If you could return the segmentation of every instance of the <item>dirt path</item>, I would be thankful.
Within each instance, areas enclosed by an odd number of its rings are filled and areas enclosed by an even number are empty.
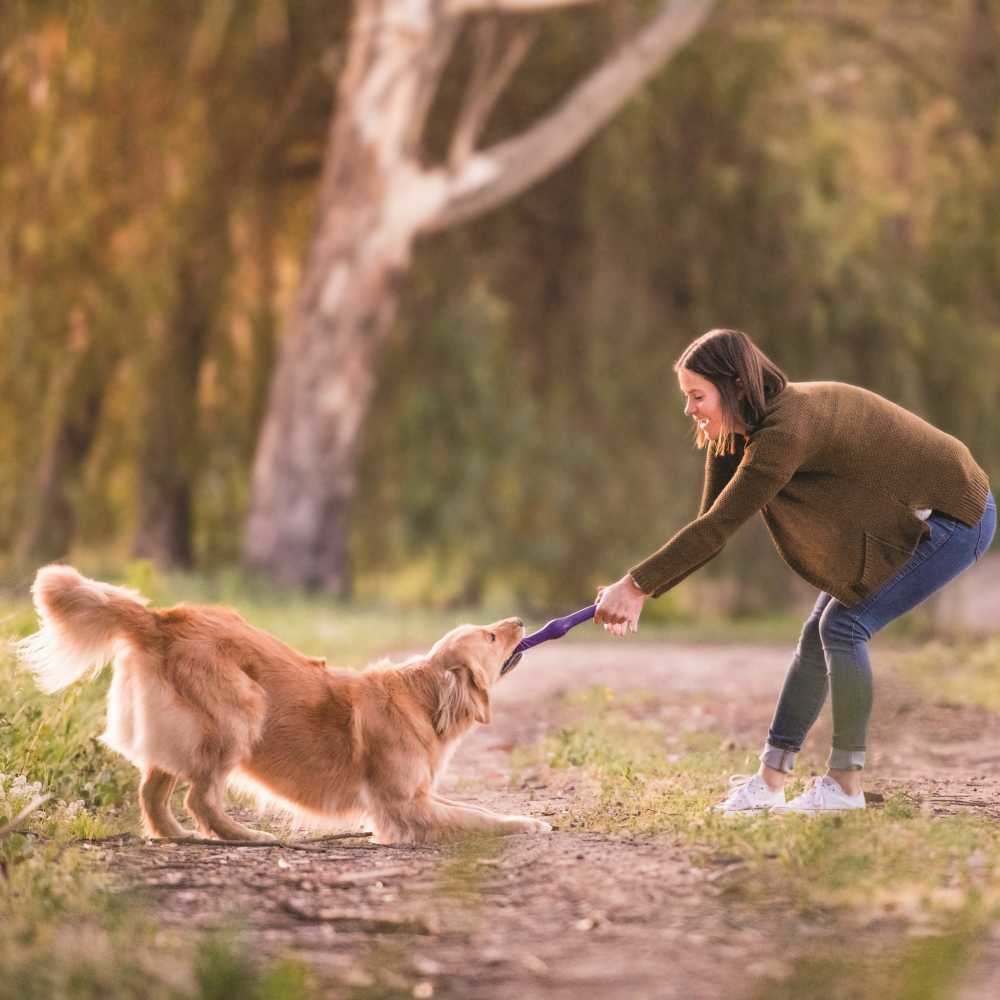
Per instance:
[[[125,885],[143,890],[165,923],[190,929],[237,921],[253,955],[293,954],[307,960],[329,983],[349,983],[368,996],[603,998],[740,997],[766,976],[783,974],[784,966],[766,956],[777,928],[725,895],[726,870],[734,858],[696,867],[670,839],[622,839],[558,830],[559,818],[576,791],[565,779],[529,775],[517,790],[510,786],[510,749],[537,740],[553,722],[562,695],[583,685],[653,692],[707,728],[755,752],[767,726],[789,653],[788,647],[689,646],[611,640],[589,644],[554,644],[533,652],[495,692],[493,725],[471,734],[457,753],[446,783],[456,795],[498,808],[546,816],[558,826],[551,836],[521,836],[481,850],[373,847],[359,840],[336,842],[313,854],[278,848],[241,849],[141,844],[114,852]],[[875,793],[904,785],[936,812],[969,807],[1000,817],[1000,737],[993,716],[916,701],[902,686],[882,679],[873,727]],[[804,945],[829,933],[823,915],[792,918],[774,915]],[[978,995],[999,994],[997,949],[986,947],[973,982]],[[816,766],[829,733],[821,730],[810,741]],[[925,751],[929,732],[935,733],[929,765]]]

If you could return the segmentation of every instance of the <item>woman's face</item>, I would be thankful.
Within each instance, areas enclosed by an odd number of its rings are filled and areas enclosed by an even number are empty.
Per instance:
[[[684,414],[692,419],[701,431],[711,440],[716,440],[722,430],[723,420],[720,392],[711,381],[687,369],[680,369],[678,373],[678,381],[685,400]]]

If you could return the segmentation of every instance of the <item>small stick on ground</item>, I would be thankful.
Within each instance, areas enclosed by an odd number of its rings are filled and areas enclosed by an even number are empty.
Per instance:
[[[371,833],[353,833],[349,834],[340,834],[304,841],[249,841],[191,837],[176,837],[147,839],[146,844],[171,844],[201,846],[248,848],[282,848],[310,852],[320,852],[322,843],[326,841],[370,837]]]
[[[0,829],[0,843],[9,836],[37,809],[53,796],[48,793],[37,797],[28,804],[17,816]]]
[[[8,837],[15,832],[20,825],[38,808],[51,798],[49,793],[37,797],[33,800],[12,820],[0,828],[0,845]],[[0,877],[6,879],[8,875],[8,867],[5,859],[0,858]]]

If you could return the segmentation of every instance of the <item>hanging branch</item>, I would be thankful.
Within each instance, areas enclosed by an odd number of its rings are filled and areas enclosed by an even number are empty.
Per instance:
[[[572,90],[558,108],[521,134],[469,157],[460,171],[447,177],[441,207],[425,226],[426,231],[437,231],[482,214],[506,202],[569,160],[669,58],[696,33],[708,16],[715,0],[670,0],[662,5],[658,14]],[[508,11],[517,0],[503,0],[503,9]],[[530,9],[539,9],[546,4],[533,3]],[[527,0],[519,9],[529,9]]]
[[[479,51],[472,77],[456,124],[448,158],[452,170],[460,169],[472,153],[500,96],[526,55],[538,33],[537,27],[522,29],[513,36],[502,54],[497,58],[496,51],[497,24],[492,21],[482,21],[477,29],[476,45]]]

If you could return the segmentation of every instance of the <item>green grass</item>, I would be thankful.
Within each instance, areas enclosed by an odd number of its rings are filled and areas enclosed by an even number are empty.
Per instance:
[[[522,768],[573,769],[579,796],[559,827],[629,836],[668,836],[708,873],[719,896],[766,921],[770,912],[823,923],[823,936],[810,945],[798,940],[776,941],[774,951],[765,954],[751,1000],[797,1000],[801,997],[855,1000],[942,1000],[951,996],[977,942],[1000,914],[1000,829],[992,819],[970,813],[931,818],[902,792],[891,793],[877,808],[826,817],[725,817],[705,811],[725,794],[729,774],[755,771],[758,763],[754,756],[725,748],[719,732],[667,730],[655,717],[656,699],[639,693],[623,699],[600,687],[571,696],[566,707],[573,719],[534,747],[515,752],[515,777]],[[865,926],[889,928],[868,935]]]
[[[703,811],[724,792],[727,774],[757,767],[747,754],[721,748],[721,734],[699,731],[666,733],[652,696],[611,697],[604,689],[582,693],[570,707],[575,719],[515,762],[577,771],[581,798],[561,825],[616,834],[670,836],[688,849],[697,863],[726,869],[715,885],[725,895],[753,907],[779,905],[901,916],[928,935],[898,947],[886,960],[895,971],[926,968],[936,975],[958,967],[983,923],[997,908],[998,831],[973,815],[929,819],[902,795],[891,796],[883,808],[858,815],[809,821],[724,821]],[[135,769],[100,744],[109,672],[50,698],[39,693],[5,648],[0,653],[0,826],[40,789],[55,797],[0,846],[7,876],[0,879],[0,999],[45,997],[206,998],[237,996],[268,1000],[316,995],[308,969],[296,960],[263,964],[241,948],[238,929],[196,937],[159,928],[138,905],[112,893],[77,840],[138,831]],[[298,648],[341,665],[361,666],[374,658],[422,649],[460,621],[487,621],[512,613],[512,609],[403,612],[275,590],[232,573],[215,577],[157,576],[142,562],[118,574],[84,566],[90,575],[135,586],[160,605],[181,601],[226,603]],[[929,647],[906,661],[905,671],[931,695],[995,706],[996,645],[984,647],[956,647]],[[757,622],[644,622],[641,638],[712,642],[795,637],[799,623],[789,618]],[[442,902],[473,915],[487,874],[482,859],[497,860],[501,846],[469,842],[453,849],[441,867],[437,889]],[[408,995],[418,978],[401,954],[389,962],[372,959],[385,974],[362,976],[352,989],[358,998]],[[25,596],[0,604],[0,632],[12,640],[35,630],[35,617]],[[821,953],[793,968],[785,984],[799,984],[810,996],[809,982],[841,983],[829,956]],[[562,641],[614,641],[584,627]],[[956,683],[955,695],[940,693],[943,674]],[[874,965],[864,975],[878,983],[884,970]],[[912,1000],[933,994],[895,993]]]
[[[896,662],[897,669],[923,695],[930,700],[983,707],[1000,714],[1000,637],[985,641],[931,642],[920,649],[901,655]]]
[[[748,1000],[801,1000],[804,996],[816,1000],[945,1000],[956,995],[958,985],[968,966],[973,948],[982,931],[982,917],[975,909],[958,914],[950,929],[895,944],[886,949],[875,949],[860,941],[854,948],[848,940],[838,955],[829,952],[803,956],[792,963],[787,975],[775,982],[772,978],[759,983]]]
[[[890,794],[880,808],[826,817],[765,817],[727,818],[706,810],[726,793],[728,774],[756,771],[755,756],[721,747],[721,734],[701,730],[668,734],[661,721],[639,717],[602,688],[573,700],[579,719],[553,732],[537,747],[516,753],[516,767],[543,764],[555,769],[576,768],[588,792],[563,820],[563,825],[614,834],[671,835],[707,865],[720,856],[742,861],[732,889],[747,898],[781,892],[802,908],[835,905],[913,906],[950,911],[974,897],[992,906],[1000,903],[1000,828],[991,820],[968,813],[945,817],[928,817],[902,793]]]

